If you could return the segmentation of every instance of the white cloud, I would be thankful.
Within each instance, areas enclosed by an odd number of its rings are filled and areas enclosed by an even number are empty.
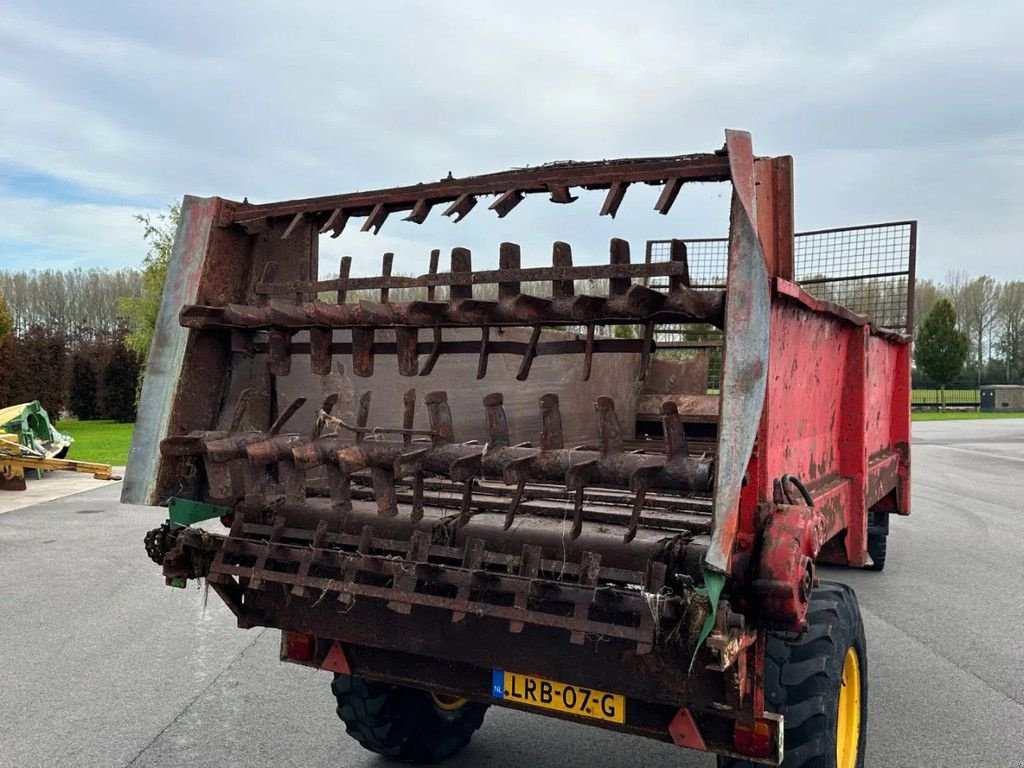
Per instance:
[[[141,226],[133,219],[136,214],[156,214],[160,212],[142,208],[78,203],[56,203],[43,199],[0,196],[0,208],[4,213],[0,246],[0,268],[16,268],[23,269],[42,268],[65,269],[101,267],[115,268],[139,263],[146,251]]]
[[[189,193],[259,201],[363,189],[553,160],[708,150],[720,145],[724,126],[751,129],[758,152],[796,156],[798,227],[807,228],[903,217],[921,218],[921,275],[940,276],[984,239],[984,252],[971,256],[971,268],[1010,278],[1014,267],[1003,254],[1017,251],[1018,150],[1024,133],[1024,53],[1018,44],[1024,13],[1015,3],[991,4],[984,13],[967,4],[876,4],[730,7],[675,2],[381,3],[354,7],[325,2],[293,3],[286,10],[266,2],[181,3],[147,6],[116,0],[101,5],[21,0],[0,11],[0,174],[5,167],[84,187],[97,199],[157,207]],[[599,258],[599,239],[612,232],[639,241],[664,234],[720,234],[725,222],[697,217],[719,208],[697,200],[670,220],[628,215],[613,223],[527,203],[497,226],[482,206],[457,228],[387,223],[384,233],[398,249],[419,252],[469,241],[493,251],[498,239],[518,239],[535,251],[556,238],[581,241],[580,252]],[[98,244],[96,232],[86,227],[62,241],[80,258],[135,260],[135,250]],[[365,236],[350,240],[359,262],[391,247]],[[52,241],[45,228],[28,237]],[[327,245],[332,261],[341,245]]]

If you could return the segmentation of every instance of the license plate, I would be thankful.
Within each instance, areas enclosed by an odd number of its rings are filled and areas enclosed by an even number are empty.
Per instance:
[[[625,722],[625,697],[621,695],[502,670],[492,670],[492,694],[494,698],[540,708],[558,711],[589,718],[621,724]]]

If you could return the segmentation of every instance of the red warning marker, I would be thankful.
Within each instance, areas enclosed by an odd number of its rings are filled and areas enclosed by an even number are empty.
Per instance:
[[[706,751],[707,747],[690,712],[685,708],[680,708],[668,727],[668,731],[674,743],[679,746],[702,751]]]
[[[339,674],[352,675],[351,670],[348,662],[341,645],[338,641],[334,641],[333,645],[324,660],[321,666],[322,670],[332,671]]]

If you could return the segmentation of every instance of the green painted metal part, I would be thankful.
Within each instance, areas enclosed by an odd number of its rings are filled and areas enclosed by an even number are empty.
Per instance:
[[[168,518],[171,528],[187,527],[198,522],[223,517],[231,513],[231,508],[174,497],[168,499]]]
[[[726,578],[724,574],[705,569],[705,586],[696,589],[697,593],[708,598],[710,602],[711,610],[703,625],[697,641],[689,669],[692,670],[699,651],[714,626],[717,610],[718,602],[725,584]]]

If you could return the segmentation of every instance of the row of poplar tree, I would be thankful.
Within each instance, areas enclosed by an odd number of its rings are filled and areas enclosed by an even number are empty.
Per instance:
[[[84,420],[101,418],[127,422],[135,421],[137,396],[157,314],[178,215],[176,205],[161,217],[138,216],[149,249],[140,269],[0,272],[0,407],[38,399],[54,419],[68,414]]]

